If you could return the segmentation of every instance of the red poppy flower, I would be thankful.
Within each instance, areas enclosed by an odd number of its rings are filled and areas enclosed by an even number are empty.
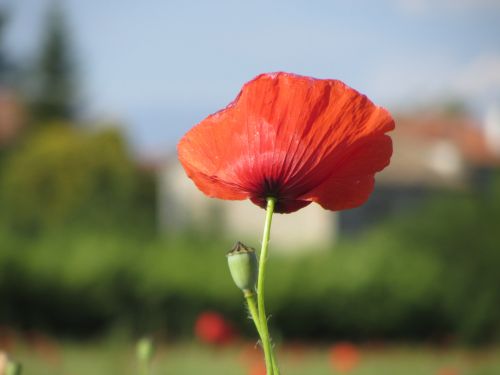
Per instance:
[[[266,364],[261,361],[253,364],[252,365],[249,370],[249,375],[265,375],[267,374],[267,370],[265,365]]]
[[[349,343],[340,343],[333,346],[330,351],[330,359],[332,367],[338,372],[343,373],[347,373],[352,371],[356,367],[360,360],[360,353],[357,348],[353,345]]]
[[[350,88],[340,81],[316,79],[285,73],[261,74],[245,85],[236,99],[224,109],[206,118],[188,132],[177,145],[179,158],[188,175],[202,192],[209,196],[222,199],[237,200],[248,199],[262,207],[266,207],[266,198],[273,197],[277,199],[275,213],[289,213],[306,206],[314,201],[329,210],[339,210],[357,207],[366,201],[373,189],[374,183],[374,174],[388,166],[392,152],[391,138],[384,134],[394,128],[394,121],[386,110],[373,104],[367,97]]]
[[[460,375],[460,371],[458,369],[450,367],[446,367],[438,370],[437,375]]]
[[[235,333],[231,325],[225,320],[223,316],[215,312],[205,312],[200,314],[195,323],[195,334],[200,340],[208,344],[222,345],[230,342],[235,337]]]

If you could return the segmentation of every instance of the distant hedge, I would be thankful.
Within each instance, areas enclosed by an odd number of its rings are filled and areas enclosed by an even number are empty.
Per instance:
[[[373,231],[354,241],[345,242],[327,251],[299,257],[271,256],[267,286],[268,307],[276,337],[307,339],[391,339],[420,340],[453,338],[472,343],[500,340],[500,202],[499,189],[492,187],[491,191],[440,197],[415,213],[380,225]],[[0,274],[1,322],[27,329],[43,329],[68,335],[92,335],[102,333],[116,326],[125,326],[138,333],[159,329],[169,337],[191,336],[195,318],[201,311],[209,309],[223,313],[244,333],[254,334],[239,292],[230,279],[224,254],[232,246],[232,240],[215,240],[192,235],[158,238],[133,234],[133,227],[106,231],[95,229],[46,231],[39,237],[27,239],[6,230],[1,231]]]
[[[112,129],[91,130],[54,124],[32,133],[15,146],[0,155],[0,326],[6,324],[27,330],[40,329],[67,335],[97,335],[117,327],[127,327],[137,334],[157,329],[171,337],[191,336],[196,315],[207,309],[220,311],[244,333],[253,334],[240,293],[231,281],[224,256],[236,239],[212,238],[194,233],[159,237],[155,232],[155,196],[154,175],[137,168],[120,133]],[[472,343],[500,340],[500,180],[498,176],[479,190],[458,194],[439,194],[418,210],[379,224],[363,237],[343,242],[322,252],[304,252],[304,256],[279,256],[271,249],[267,290],[267,303],[276,337],[307,339],[404,339],[419,340],[453,338]],[[252,246],[257,247],[260,233],[256,233]]]

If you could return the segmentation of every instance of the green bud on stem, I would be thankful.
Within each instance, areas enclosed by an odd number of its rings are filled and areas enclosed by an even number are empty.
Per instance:
[[[7,364],[5,372],[6,375],[21,375],[21,366],[19,363],[11,361],[10,360]]]
[[[137,355],[140,360],[145,361],[150,361],[152,358],[154,354],[154,345],[152,339],[148,337],[142,337],[137,343]]]
[[[254,249],[245,245],[238,241],[227,255],[229,269],[234,282],[237,286],[239,288],[245,293],[252,292],[255,288],[258,272],[258,263]]]
[[[136,348],[136,352],[139,363],[141,375],[145,375],[149,374],[149,369],[151,361],[154,355],[154,344],[152,339],[148,337],[142,337],[137,343]]]

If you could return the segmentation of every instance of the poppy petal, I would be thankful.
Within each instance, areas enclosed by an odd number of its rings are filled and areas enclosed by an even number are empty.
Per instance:
[[[392,151],[392,142],[390,137],[386,135],[382,135],[374,138],[352,151],[348,158],[341,164],[329,178],[310,192],[305,199],[309,199],[318,203],[324,208],[334,211],[354,208],[363,204],[368,198],[372,192],[374,187],[374,174],[387,166],[389,162]]]
[[[194,182],[198,188],[208,196],[216,198],[232,200],[241,200],[249,197],[248,193],[240,186],[237,185],[234,177],[224,172],[225,168],[234,161],[229,154],[230,148],[226,145],[235,144],[231,137],[231,133],[226,131],[221,131],[216,134],[216,130],[224,130],[221,125],[218,126],[216,121],[225,117],[223,111],[218,114],[212,115],[188,132],[180,141],[178,147],[178,153],[179,159],[187,174]],[[222,121],[221,124],[226,124],[226,121]]]
[[[314,201],[330,209],[351,208],[364,202],[373,188],[373,174],[388,165],[392,152],[391,139],[383,134],[393,129],[394,123],[388,112],[376,106],[366,97],[337,80],[321,80],[284,73],[262,74],[245,85],[236,99],[225,109],[208,117],[187,133],[178,145],[179,157],[188,175],[206,195],[224,199],[242,199],[249,198],[257,205],[265,207],[266,197],[273,196],[277,198],[276,212],[286,213],[295,211]]]

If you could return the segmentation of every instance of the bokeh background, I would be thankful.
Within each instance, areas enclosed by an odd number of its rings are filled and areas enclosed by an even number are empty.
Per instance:
[[[335,214],[310,206],[297,214],[276,216],[273,233],[267,296],[272,330],[285,374],[428,374],[449,375],[500,374],[500,1],[489,0],[284,1],[154,1],[0,0],[0,350],[21,361],[28,374],[134,374],[138,368],[132,351],[135,340],[148,334],[158,345],[152,368],[153,374],[262,374],[259,349],[240,294],[230,279],[224,255],[237,239],[257,248],[265,212],[248,202],[220,202],[204,197],[185,176],[176,159],[175,146],[181,135],[207,115],[224,107],[236,96],[242,84],[262,72],[285,71],[322,78],[339,78],[391,111],[396,119],[392,165],[377,177],[376,191],[364,207]]]

